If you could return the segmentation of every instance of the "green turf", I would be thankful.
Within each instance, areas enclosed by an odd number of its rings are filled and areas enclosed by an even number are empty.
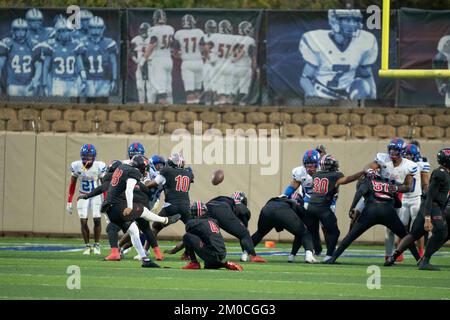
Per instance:
[[[442,267],[440,272],[419,271],[411,257],[407,256],[404,262],[399,265],[389,268],[382,267],[383,258],[355,258],[341,257],[339,265],[307,265],[302,262],[303,257],[297,257],[297,263],[289,264],[286,256],[268,256],[268,264],[242,263],[245,272],[235,272],[227,270],[180,270],[186,262],[179,260],[179,255],[167,257],[160,265],[171,268],[153,269],[143,269],[138,262],[131,259],[134,254],[129,254],[126,259],[120,262],[105,262],[98,256],[84,256],[79,252],[34,252],[0,251],[0,299],[249,299],[443,299],[450,299],[450,249],[446,247],[439,252],[445,255],[433,258],[433,263]],[[80,246],[81,241],[76,239],[10,238],[0,238],[0,248],[5,246],[34,244]],[[67,268],[72,265],[79,266],[81,271],[81,290],[68,290],[66,284],[68,277]],[[367,289],[368,272],[367,267],[371,265],[379,265],[381,270],[381,289]],[[370,250],[379,254],[382,247],[352,246],[350,250]],[[258,251],[279,250],[288,250],[290,244],[278,244],[276,249],[268,249],[258,246]],[[228,243],[229,252],[237,252],[237,243]],[[231,256],[229,260],[238,261],[239,256]],[[103,242],[103,253],[106,253],[107,242]],[[168,246],[171,242],[161,242],[160,246]]]

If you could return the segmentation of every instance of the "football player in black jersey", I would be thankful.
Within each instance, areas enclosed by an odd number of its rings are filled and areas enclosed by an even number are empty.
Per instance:
[[[135,221],[139,216],[149,221],[155,221],[167,224],[176,222],[180,217],[179,215],[168,218],[159,216],[153,213],[140,202],[134,202],[134,190],[136,186],[148,169],[149,162],[148,159],[141,155],[136,155],[131,160],[130,165],[124,164],[120,165],[114,172],[108,190],[107,198],[102,207],[102,211],[107,213],[109,220],[120,228],[124,233],[126,232],[130,235],[133,245],[136,249],[141,257],[143,267],[160,267],[148,258],[140,242],[139,231]],[[112,255],[120,257],[117,246],[118,241],[117,232],[109,234],[112,251]],[[118,260],[116,259],[107,259],[108,260]]]
[[[281,197],[276,197],[269,200],[261,210],[258,221],[258,229],[252,236],[252,240],[255,247],[263,238],[267,234],[274,228],[275,228],[278,233],[285,229],[293,235],[295,236],[290,256],[295,257],[302,244],[305,249],[305,263],[315,263],[316,261],[313,255],[313,245],[311,235],[301,219],[305,214],[303,199],[298,193],[294,193],[291,200],[285,196]],[[288,261],[293,262],[294,258]]]
[[[304,221],[309,230],[318,230],[320,222],[326,231],[327,254],[323,261],[331,259],[340,234],[337,222],[336,216],[330,208],[330,206],[338,191],[339,186],[347,184],[357,180],[364,175],[364,171],[358,172],[350,176],[345,177],[342,173],[338,171],[339,167],[338,161],[332,155],[325,155],[319,160],[320,170],[312,176],[313,182],[313,188]]]
[[[226,260],[226,249],[224,240],[220,232],[220,229],[216,220],[207,215],[207,207],[199,201],[193,203],[190,209],[192,218],[186,224],[186,233],[183,237],[183,241],[191,261],[182,269],[200,269],[201,266],[197,259],[196,254],[204,261],[204,269],[215,269],[224,268],[237,271],[242,271],[243,269],[240,265]]]
[[[446,215],[445,211],[449,201],[450,179],[450,148],[444,148],[437,153],[437,161],[440,167],[432,171],[430,179],[428,190],[425,197],[425,201],[421,202],[421,207],[418,215],[414,222],[410,232],[407,236],[403,238],[398,247],[390,257],[385,261],[385,266],[390,266],[394,264],[397,257],[408,247],[415,241],[427,233],[431,233],[426,246],[424,255],[419,262],[419,270],[427,270],[434,271],[440,269],[430,263],[431,256],[448,240],[448,228],[445,221]]]
[[[359,215],[354,224],[351,230],[346,236],[333,254],[332,258],[326,261],[327,264],[333,264],[340,255],[347,249],[350,244],[371,227],[378,224],[384,225],[400,238],[406,237],[407,232],[402,222],[396,212],[396,208],[401,207],[401,203],[395,193],[391,192],[388,183],[384,182],[380,175],[369,171],[368,179],[360,180],[359,185],[351,206],[350,215],[352,215],[360,199],[364,196],[365,204],[363,211]],[[413,244],[410,249],[417,261],[420,257],[416,247]]]

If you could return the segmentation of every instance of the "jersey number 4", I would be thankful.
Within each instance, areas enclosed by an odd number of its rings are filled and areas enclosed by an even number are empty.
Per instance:
[[[176,181],[176,191],[187,192],[189,189],[190,182],[190,178],[187,176],[178,175],[175,179]]]
[[[328,193],[328,190],[329,182],[328,178],[314,178],[313,185],[314,183],[313,189],[313,193],[320,194],[324,194]]]

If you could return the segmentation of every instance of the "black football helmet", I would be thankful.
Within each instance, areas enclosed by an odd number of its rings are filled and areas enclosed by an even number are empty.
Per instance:
[[[208,210],[206,206],[203,202],[199,201],[197,201],[193,203],[190,208],[191,217],[195,219],[200,218],[202,218],[206,217]]]
[[[153,23],[154,25],[159,24],[166,24],[167,20],[167,17],[165,12],[161,9],[158,9],[154,11],[153,16]]]
[[[120,160],[113,160],[108,164],[107,168],[107,172],[110,173],[114,172],[122,163]]]
[[[441,149],[437,154],[437,160],[438,164],[450,170],[450,148],[443,148],[445,149]]]
[[[241,203],[247,206],[247,198],[244,192],[240,191],[236,191],[238,192],[234,192],[233,197],[234,201],[236,204]]]
[[[339,162],[333,156],[329,155],[326,155],[322,157],[319,162],[321,172],[322,171],[338,171],[339,167]]]
[[[135,155],[131,160],[130,166],[137,168],[144,176],[145,172],[149,170],[149,163],[150,165],[149,159],[142,155]]]

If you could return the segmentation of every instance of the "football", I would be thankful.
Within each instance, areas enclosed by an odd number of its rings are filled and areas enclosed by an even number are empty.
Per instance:
[[[211,181],[213,185],[217,185],[221,183],[224,179],[224,171],[222,169],[218,169],[213,172],[213,173]]]

